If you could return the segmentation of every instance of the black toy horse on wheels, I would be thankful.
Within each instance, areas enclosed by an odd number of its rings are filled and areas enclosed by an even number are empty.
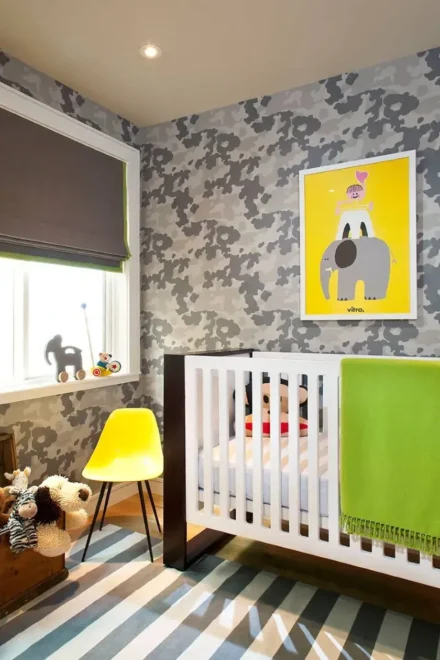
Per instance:
[[[56,335],[47,344],[45,353],[46,361],[51,364],[49,357],[50,352],[54,355],[56,364],[56,377],[59,382],[66,382],[69,377],[67,370],[68,365],[74,367],[74,378],[78,380],[83,380],[86,374],[82,362],[82,350],[73,346],[62,346],[62,339],[61,335]]]

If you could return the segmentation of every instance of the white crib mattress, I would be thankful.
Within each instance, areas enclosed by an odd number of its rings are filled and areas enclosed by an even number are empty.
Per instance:
[[[320,433],[318,442],[319,464],[320,516],[328,517],[328,439],[326,433]],[[300,510],[308,513],[308,438],[303,436],[300,440]],[[288,438],[281,438],[281,506],[285,508],[289,507]],[[263,450],[263,503],[269,505],[270,501],[270,438],[263,438],[262,442]],[[252,502],[252,437],[246,437],[246,499]],[[234,437],[229,440],[229,482],[230,496],[235,496],[236,492],[235,470],[236,450],[236,441]],[[220,448],[218,444],[213,449],[213,483],[214,493],[219,494],[219,478]],[[199,454],[199,489],[204,490],[204,472],[203,449]]]

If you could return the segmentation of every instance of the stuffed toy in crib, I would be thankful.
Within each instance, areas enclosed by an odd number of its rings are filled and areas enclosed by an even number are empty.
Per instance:
[[[266,437],[270,436],[270,378],[264,375],[261,388],[262,402],[262,436]],[[288,383],[285,379],[281,379],[279,388],[280,396],[280,435],[285,436],[289,433],[288,422]],[[300,436],[306,436],[308,433],[308,423],[306,417],[301,415],[301,411],[305,416],[305,406],[308,396],[307,389],[304,385],[300,385],[298,395],[300,412],[299,421],[299,432]],[[247,436],[252,436],[253,430],[252,399],[252,382],[250,381],[245,389],[245,398],[246,410],[245,427]]]

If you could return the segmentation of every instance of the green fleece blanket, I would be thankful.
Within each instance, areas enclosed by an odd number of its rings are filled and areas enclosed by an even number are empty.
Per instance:
[[[348,358],[341,362],[341,523],[346,532],[406,546],[430,554],[440,554],[440,362],[436,361]]]

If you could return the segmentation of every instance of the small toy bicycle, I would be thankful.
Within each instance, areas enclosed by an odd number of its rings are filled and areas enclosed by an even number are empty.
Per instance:
[[[93,376],[98,377],[104,377],[109,376],[113,373],[118,373],[121,369],[121,363],[115,360],[111,361],[112,355],[108,353],[101,352],[99,355],[99,360],[92,370]]]
[[[99,355],[99,360],[91,370],[92,375],[96,377],[108,377],[115,373],[121,372],[121,362],[112,359],[112,354],[105,352],[101,352]],[[81,307],[83,311],[91,359],[91,364],[94,364],[92,344],[87,313],[87,304],[82,302]]]

